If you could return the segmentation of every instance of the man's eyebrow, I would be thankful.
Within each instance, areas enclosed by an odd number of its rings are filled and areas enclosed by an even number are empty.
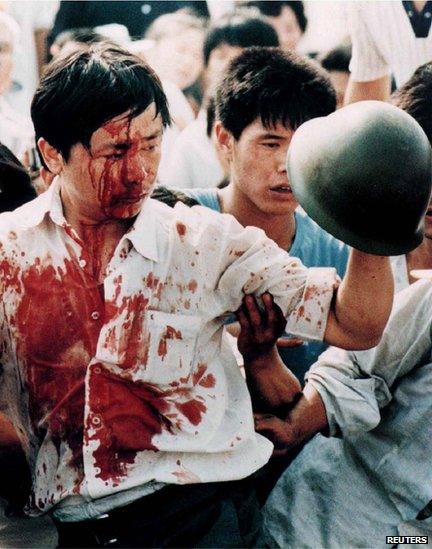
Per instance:
[[[264,133],[259,136],[260,139],[271,139],[282,140],[285,138],[282,136],[277,134],[271,133]]]
[[[132,142],[127,140],[120,142],[113,142],[107,143],[101,146],[96,152],[103,152],[107,150],[113,150],[111,149],[119,150],[123,151],[128,149],[132,146]],[[150,141],[159,137],[162,133],[160,129],[151,134],[147,136],[143,136],[140,140]]]

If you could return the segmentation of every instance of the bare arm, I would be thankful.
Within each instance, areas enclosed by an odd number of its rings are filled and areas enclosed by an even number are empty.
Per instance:
[[[260,311],[254,296],[250,295],[244,298],[242,305],[237,314],[241,329],[238,340],[238,347],[243,357],[247,383],[251,396],[254,411],[274,414],[284,416],[286,412],[296,401],[301,393],[301,386],[298,380],[285,365],[280,357],[275,344],[284,329],[286,321],[280,308],[274,303],[271,294],[265,293],[262,297],[264,310]],[[302,340],[289,340],[292,346],[300,345]]]
[[[370,100],[375,100],[388,101],[390,97],[391,85],[391,80],[389,75],[388,75],[372,81],[360,82],[355,81],[350,77],[345,95],[345,99],[344,101],[345,105],[359,101]]]
[[[392,308],[394,285],[389,258],[367,254],[356,250],[352,250],[350,256],[345,277],[338,289],[328,319],[324,339],[328,344],[350,350],[359,350],[374,347],[379,342]]]

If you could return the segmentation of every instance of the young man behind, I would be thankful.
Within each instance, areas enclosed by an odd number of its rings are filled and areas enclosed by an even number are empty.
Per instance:
[[[348,247],[328,234],[298,208],[298,204],[291,190],[286,170],[286,156],[291,139],[297,127],[305,121],[330,114],[336,107],[335,92],[326,74],[314,63],[296,54],[277,48],[248,48],[231,63],[226,75],[218,87],[215,99],[216,120],[214,129],[219,147],[229,163],[230,173],[230,184],[222,189],[191,189],[184,191],[203,205],[218,211],[231,214],[244,226],[252,225],[261,228],[280,248],[301,259],[304,264],[311,267],[335,267],[340,277],[344,275],[349,253]],[[323,344],[314,342],[304,344],[296,348],[280,348],[283,359],[300,378],[324,349]]]

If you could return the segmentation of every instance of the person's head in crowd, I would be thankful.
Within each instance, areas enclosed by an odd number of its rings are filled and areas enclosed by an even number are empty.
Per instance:
[[[28,172],[12,152],[4,145],[0,143],[0,212],[11,211],[36,197],[35,189],[33,188],[30,176]]]
[[[241,203],[244,211],[276,215],[285,215],[293,211],[298,205],[289,185],[286,169],[286,155],[293,134],[302,123],[313,118],[327,115],[335,110],[336,102],[335,91],[326,73],[315,63],[294,53],[278,48],[249,48],[232,61],[224,78],[217,89],[216,98],[216,116],[215,129],[218,141],[229,161],[230,167],[230,199]]]
[[[160,159],[160,146],[163,128],[171,122],[166,99],[158,78],[150,67],[126,50],[104,43],[81,47],[67,56],[60,56],[49,65],[42,77],[31,106],[31,113],[38,145],[45,164],[51,173],[58,175],[62,198],[65,208],[75,208],[92,220],[129,219],[138,213],[145,198],[150,194],[154,184]]]
[[[61,53],[65,55],[83,44],[91,45],[92,44],[105,41],[106,37],[98,33],[91,28],[77,28],[64,31],[57,36],[50,49],[50,54],[54,57],[58,56]]]
[[[421,126],[432,146],[432,61],[418,67],[410,79],[400,88],[394,92],[391,98],[391,102],[396,106],[402,109],[412,116]],[[432,240],[432,202],[425,215],[425,237]]]
[[[261,16],[251,9],[242,8],[233,13],[224,15],[215,22],[207,31],[204,41],[205,88],[207,95],[212,95],[216,86],[231,60],[247,47],[257,46],[270,47],[279,45],[277,34],[271,25]]]
[[[349,68],[351,57],[351,44],[340,44],[340,45],[331,50],[319,57],[319,61],[324,69],[328,72],[331,80],[336,91],[337,97],[337,108],[343,107],[345,93],[348,83],[350,73]]]
[[[307,18],[305,14],[304,5],[302,1],[268,0],[262,1],[248,1],[247,5],[258,9],[261,14],[267,17],[275,29],[278,35],[280,46],[285,49],[296,50],[307,26]]]
[[[14,51],[19,35],[19,27],[16,21],[8,14],[0,10],[0,95],[2,95],[10,89],[12,82],[13,60]]]
[[[152,47],[147,54],[148,61],[161,79],[171,81],[183,90],[192,85],[201,74],[203,66],[203,58],[202,51],[205,28],[205,23],[203,19],[199,18],[185,10],[179,11],[162,15],[154,21],[145,33],[145,38],[152,41]]]

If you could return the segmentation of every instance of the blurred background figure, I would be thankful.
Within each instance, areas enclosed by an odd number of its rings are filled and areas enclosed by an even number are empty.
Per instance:
[[[30,121],[25,118],[12,108],[7,98],[8,93],[11,91],[13,81],[12,77],[14,61],[14,51],[18,42],[19,36],[19,27],[15,20],[9,14],[0,11],[0,141],[4,144],[19,158],[23,161],[26,151],[33,146],[33,130]]]
[[[30,116],[30,103],[37,86],[42,68],[46,62],[46,55],[47,51],[46,40],[53,23],[59,4],[58,0],[23,0],[18,2],[10,0],[1,4],[0,8],[10,14],[18,24],[20,31],[14,52],[13,87],[8,96],[8,100],[14,109],[18,110],[23,116]]]
[[[141,39],[149,26],[160,16],[167,13],[171,13],[180,9],[189,7],[199,16],[209,17],[209,13],[206,2],[185,0],[151,1],[131,1],[127,0],[115,1],[98,1],[88,0],[84,2],[61,1],[55,20],[53,28],[49,36],[49,46],[53,42],[58,34],[63,31],[74,28],[83,28],[94,27],[114,23],[122,24],[127,28],[131,37],[135,39]]]
[[[198,82],[203,69],[203,48],[206,20],[196,16],[186,10],[181,10],[174,13],[162,15],[152,23],[145,34],[145,38],[149,41],[146,53],[146,59],[163,81],[170,82],[175,85],[187,95],[197,113],[198,112],[202,95]],[[198,86],[198,90],[190,90],[194,85]]]
[[[231,60],[240,53],[244,48],[254,46],[278,46],[278,38],[274,29],[263,17],[248,9],[241,9],[231,14],[228,14],[220,18],[209,27],[206,33],[203,46],[204,64],[203,84],[204,104],[197,117],[181,134],[175,143],[167,171],[160,178],[161,183],[169,187],[188,188],[214,187],[220,183],[226,174],[220,162],[216,150],[207,130],[207,106],[219,81]]]
[[[396,88],[401,87],[412,75],[417,67],[429,61],[432,57],[432,3],[424,1],[403,1],[384,2],[375,1],[371,2],[347,2],[352,45],[351,75],[347,91],[346,102],[350,103],[368,99],[389,100],[393,75]]]
[[[301,40],[306,30],[307,24],[307,19],[305,12],[304,3],[300,1],[270,0],[264,0],[260,1],[247,1],[246,5],[257,9],[262,15],[267,17],[277,33],[280,45],[283,49],[297,50]]]
[[[342,108],[350,74],[349,67],[351,56],[351,46],[349,42],[342,44],[320,56],[319,60],[322,66],[329,74],[330,79],[335,89],[337,97],[337,108]]]

